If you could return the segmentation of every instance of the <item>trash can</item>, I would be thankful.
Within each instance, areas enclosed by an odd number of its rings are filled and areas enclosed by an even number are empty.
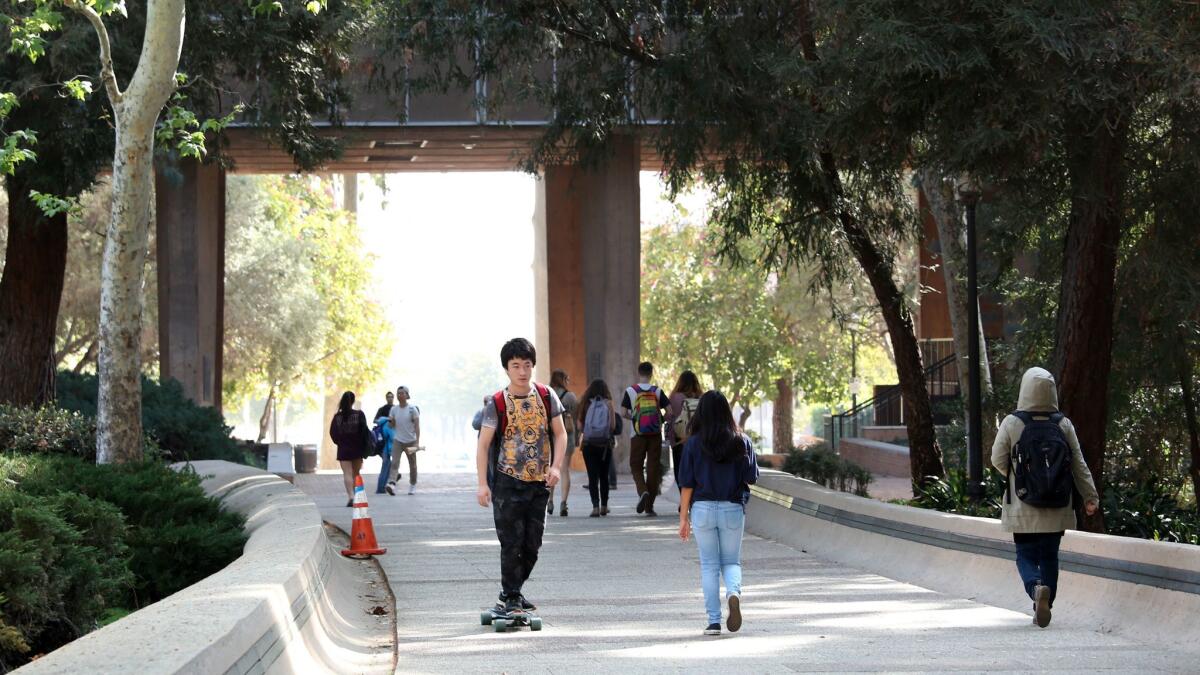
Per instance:
[[[313,473],[316,471],[318,459],[318,450],[316,444],[299,444],[294,447],[295,468],[297,473]]]

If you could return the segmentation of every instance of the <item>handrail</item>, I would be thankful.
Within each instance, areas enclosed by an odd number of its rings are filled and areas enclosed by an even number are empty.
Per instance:
[[[846,421],[850,419],[853,430],[857,430],[859,418],[865,411],[877,409],[881,406],[891,404],[898,398],[902,396],[902,387],[898,384],[886,388],[882,392],[844,412],[836,414],[830,416],[829,442],[830,448],[836,451],[839,443],[844,434]],[[933,381],[942,382],[941,374],[947,367],[956,362],[957,358],[956,353],[951,353],[924,369],[926,380],[926,389],[929,390]]]

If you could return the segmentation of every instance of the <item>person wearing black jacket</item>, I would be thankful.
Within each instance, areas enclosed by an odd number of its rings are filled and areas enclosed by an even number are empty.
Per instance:
[[[389,390],[386,394],[386,404],[380,407],[377,411],[374,416],[369,422],[373,424],[380,418],[389,418],[391,410],[394,405],[394,394]]]
[[[355,482],[360,473],[370,433],[365,414],[360,410],[354,409],[355,396],[353,392],[347,390],[341,397],[337,411],[332,419],[329,432],[331,438],[337,447],[337,459],[342,470],[345,488],[348,496],[347,507],[352,506]]]

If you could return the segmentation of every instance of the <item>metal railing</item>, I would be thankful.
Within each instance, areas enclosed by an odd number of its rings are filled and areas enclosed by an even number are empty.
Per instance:
[[[826,436],[831,449],[836,451],[841,438],[858,436],[864,426],[895,426],[905,424],[902,391],[900,385],[896,384],[881,388],[877,387],[875,396],[842,413],[830,415]],[[956,397],[961,395],[958,377],[957,355],[951,352],[925,369],[926,387],[932,401]]]

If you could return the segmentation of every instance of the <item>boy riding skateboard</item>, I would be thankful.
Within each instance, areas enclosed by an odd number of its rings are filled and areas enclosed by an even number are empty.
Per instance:
[[[537,608],[522,595],[522,588],[537,561],[545,525],[546,510],[551,488],[559,482],[566,448],[566,434],[562,419],[563,405],[553,390],[531,380],[537,352],[527,339],[515,338],[504,345],[501,351],[501,362],[509,379],[509,386],[493,395],[485,406],[477,448],[478,502],[482,507],[492,506],[496,532],[501,546],[501,591],[499,599],[505,613],[522,612]]]

